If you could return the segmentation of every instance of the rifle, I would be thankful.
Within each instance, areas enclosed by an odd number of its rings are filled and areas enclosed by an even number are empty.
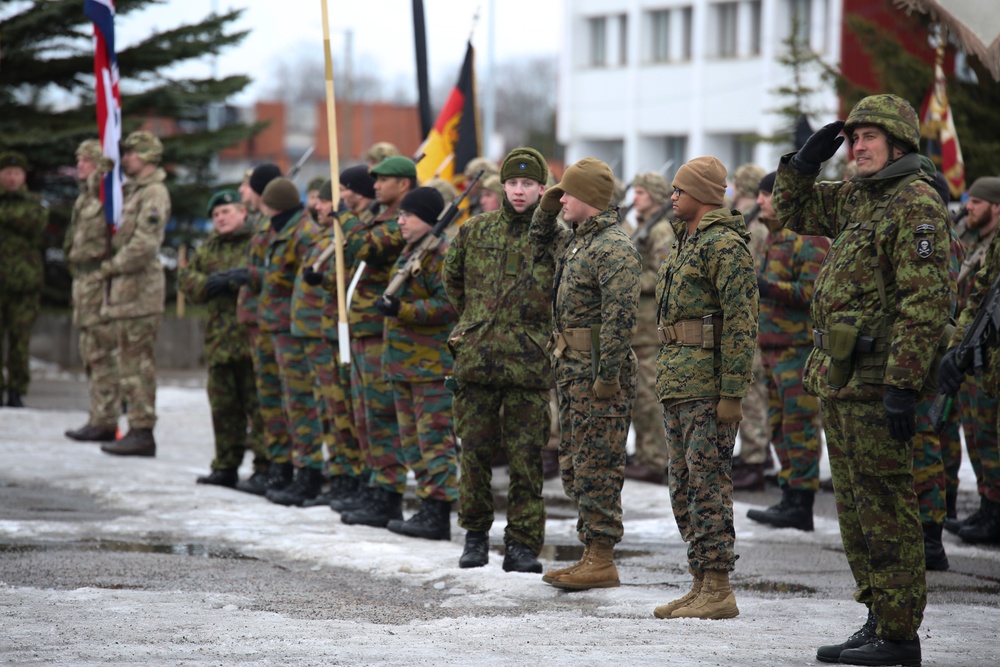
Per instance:
[[[403,267],[396,272],[380,298],[383,304],[389,305],[389,297],[395,294],[411,276],[419,275],[424,257],[440,245],[442,236],[447,228],[459,213],[460,206],[476,183],[484,175],[484,170],[480,170],[470,182],[461,194],[439,217],[431,231],[422,238]]]
[[[309,158],[315,150],[315,146],[311,145],[305,152],[299,160],[293,166],[286,177],[289,180],[294,182],[296,177]]]
[[[995,345],[998,331],[1000,327],[1000,277],[998,277],[991,286],[979,307],[976,317],[966,331],[955,353],[955,361],[959,369],[965,371],[971,367],[973,371],[979,371],[984,364],[984,349]],[[954,397],[942,391],[937,396],[928,413],[936,432],[943,430]]]

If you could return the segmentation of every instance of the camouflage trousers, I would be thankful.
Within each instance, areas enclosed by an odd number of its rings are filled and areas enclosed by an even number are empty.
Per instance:
[[[207,389],[211,412],[215,444],[215,457],[211,465],[212,470],[235,470],[240,466],[248,446],[254,453],[254,471],[266,471],[269,463],[263,436],[263,427],[259,409],[252,360],[247,359],[209,366]]]
[[[958,395],[953,412],[960,409],[962,429],[964,433],[967,452],[976,477],[978,494],[995,503],[1000,503],[1000,447],[998,447],[998,399],[985,394],[980,375],[974,375],[966,378]],[[948,482],[949,486],[957,490],[958,482],[958,472],[961,462],[961,447],[956,437],[953,446],[946,449],[946,465],[949,477]]]
[[[0,294],[0,391],[9,390],[26,395],[30,382],[29,345],[32,329],[40,308],[39,293],[21,293],[19,294]],[[6,345],[3,344],[6,335]]]
[[[427,498],[452,503],[458,498],[458,456],[456,439],[453,431],[452,408],[452,394],[444,387],[444,379],[426,382],[391,382],[397,416],[403,464],[414,473],[417,486],[416,495],[422,500]]]
[[[320,470],[324,467],[322,429],[314,391],[315,381],[306,358],[303,339],[294,336],[289,332],[276,332],[274,336],[275,350],[281,387],[283,408],[292,446],[291,462],[295,468],[308,468]]]
[[[328,472],[330,477],[345,475],[360,477],[364,474],[367,480],[368,469],[357,440],[350,391],[350,367],[340,363],[340,357],[337,341],[327,341],[330,351],[330,362],[326,364],[316,364],[315,369],[320,391],[323,395],[325,403],[326,419],[330,430]]]
[[[88,423],[99,428],[116,429],[121,407],[118,368],[117,327],[114,322],[107,322],[80,329],[79,335],[79,352],[85,367],[89,382],[90,407]]]
[[[559,383],[557,387],[559,398],[559,417],[562,434],[559,453],[560,471],[564,492],[578,507],[577,532],[583,534],[587,543],[619,543],[623,535],[621,493],[623,484],[629,422],[636,393],[636,373],[623,373],[621,392],[611,399],[601,399],[594,396],[592,387],[593,381],[588,378]]]
[[[819,401],[816,397],[808,395],[803,388],[802,378],[806,360],[812,348],[803,346],[793,346],[784,348],[770,348],[761,350],[761,358],[765,371],[769,394],[768,409],[768,424],[780,467],[778,482],[782,489],[817,491],[819,487],[820,437],[819,430]]]
[[[495,518],[492,485],[492,461],[498,451],[506,451],[509,462],[509,476],[507,523],[504,538],[505,543],[516,541],[528,547],[537,555],[544,543],[545,508],[542,496],[543,475],[541,451],[549,435],[552,416],[548,404],[549,390],[524,389],[516,387],[461,383],[456,390],[453,404],[456,434],[461,438],[459,506],[459,526],[468,531],[489,531]]]
[[[367,479],[363,481],[369,486],[401,494],[406,490],[407,470],[402,457],[395,403],[392,388],[382,375],[381,359],[384,342],[380,335],[351,339],[351,391],[354,419],[358,442],[370,472]]]
[[[936,525],[943,525],[946,513],[946,477],[942,457],[941,438],[935,431],[928,414],[934,398],[925,398],[916,405],[917,427],[916,435],[913,439],[913,463],[914,489],[917,499],[919,516],[922,523]]]
[[[925,567],[923,537],[914,489],[912,443],[901,443],[890,438],[882,402],[824,401],[822,408],[842,539],[849,564],[856,583],[855,599],[870,609],[879,620],[878,635],[884,639],[909,640],[914,638],[921,623],[926,602]]]
[[[329,342],[326,338],[306,337],[298,337],[302,343],[304,357],[307,363],[309,374],[313,382],[312,390],[322,434],[321,441],[328,451],[333,451],[333,430],[332,415],[327,397],[329,393],[328,386],[332,382],[333,372],[333,353]]]
[[[764,464],[769,460],[770,436],[768,428],[768,417],[769,395],[767,375],[763,365],[761,352],[759,348],[754,353],[753,365],[754,383],[749,386],[747,394],[742,401],[743,419],[737,427],[741,442],[739,458],[742,463],[754,465]]]
[[[127,402],[129,428],[153,429],[156,422],[155,408],[156,390],[155,344],[161,317],[159,314],[140,317],[116,320],[119,362],[119,381],[121,398]]]
[[[282,388],[275,348],[275,337],[273,333],[261,331],[256,327],[247,327],[250,338],[254,365],[259,407],[263,425],[264,440],[269,460],[273,463],[282,464],[290,463],[292,458],[292,447],[290,433],[282,401]]]
[[[663,429],[662,408],[655,391],[656,373],[656,358],[659,351],[659,346],[643,346],[633,347],[638,364],[637,390],[633,408],[632,421],[635,428],[635,458],[637,463],[651,470],[661,472],[665,470],[667,461],[665,434]]]
[[[720,424],[716,417],[717,398],[704,398],[674,403],[664,402],[664,419],[668,451],[668,484],[674,516],[681,536],[687,545],[688,565],[693,572],[712,570],[734,571],[737,558],[734,550],[735,534],[733,514],[732,457],[737,429],[737,423]]]

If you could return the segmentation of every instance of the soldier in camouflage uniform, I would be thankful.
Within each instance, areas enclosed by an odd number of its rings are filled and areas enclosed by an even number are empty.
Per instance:
[[[548,401],[553,379],[545,347],[552,330],[553,261],[550,255],[535,255],[529,239],[529,226],[549,173],[542,154],[530,148],[517,148],[507,155],[500,167],[505,196],[502,210],[474,217],[461,227],[446,256],[443,276],[448,297],[460,315],[449,342],[455,357],[455,428],[462,441],[458,524],[467,530],[460,567],[482,567],[488,562],[489,532],[494,516],[491,463],[499,450],[505,451],[511,464],[503,570],[541,573],[542,567],[536,557],[544,542],[545,508],[541,493],[543,480],[541,451],[549,436],[551,417]]]
[[[81,191],[75,203],[64,243],[64,254],[73,279],[72,290],[73,322],[79,331],[79,349],[90,383],[90,409],[87,423],[81,428],[65,431],[66,436],[77,441],[111,441],[115,439],[120,406],[119,392],[116,326],[100,313],[105,294],[105,283],[99,273],[100,262],[108,257],[111,233],[100,194],[104,175],[113,168],[110,159],[104,157],[101,144],[97,139],[90,139],[81,143],[76,152],[78,183]]]
[[[101,314],[114,321],[117,331],[119,358],[119,377],[121,396],[128,406],[129,431],[121,440],[103,445],[101,450],[109,454],[128,456],[155,456],[156,446],[153,431],[156,421],[155,405],[156,387],[155,342],[164,307],[165,291],[165,275],[158,257],[171,211],[170,196],[165,185],[166,172],[158,166],[162,158],[163,145],[151,132],[137,131],[127,136],[122,147],[122,168],[128,179],[124,186],[124,199],[121,224],[112,238],[113,257],[102,262],[99,269],[101,277],[111,283]]]
[[[417,513],[405,521],[393,519],[386,525],[391,532],[428,539],[451,539],[451,508],[458,495],[457,464],[458,456],[452,421],[452,394],[445,386],[445,376],[452,374],[453,358],[447,346],[447,340],[458,315],[445,294],[440,273],[448,243],[443,240],[438,246],[426,253],[416,274],[411,273],[397,293],[379,298],[375,305],[385,317],[384,344],[382,359],[383,377],[391,383],[399,430],[399,458],[414,475],[421,506]],[[417,246],[432,229],[445,207],[444,200],[435,188],[421,187],[405,194],[400,204],[399,226],[407,244],[397,261],[395,271],[402,272]]]
[[[731,469],[737,426],[742,417],[741,402],[753,380],[752,365],[757,333],[758,293],[745,224],[740,212],[721,208],[726,186],[726,168],[716,157],[695,157],[675,174],[672,199],[678,248],[674,256],[660,267],[656,289],[661,347],[657,362],[657,395],[663,404],[668,456],[668,483],[674,515],[681,536],[688,545],[688,565],[694,581],[687,595],[655,609],[656,618],[732,619],[740,613],[728,579],[735,565]]]
[[[807,362],[804,378],[805,390],[821,399],[842,539],[857,587],[855,598],[869,609],[869,622],[844,643],[819,647],[818,660],[848,664],[915,664],[920,662],[919,629],[926,601],[924,552],[913,479],[913,437],[916,432],[916,406],[921,396],[929,393],[933,358],[948,323],[954,285],[949,276],[949,219],[938,195],[920,174],[918,119],[909,103],[895,95],[875,95],[860,100],[845,122],[837,121],[817,130],[797,153],[784,156],[779,166],[773,202],[780,221],[795,232],[835,238],[815,285],[813,299],[814,349]],[[842,143],[841,130],[850,138],[859,171],[850,182],[816,182],[816,174]]]
[[[635,461],[625,467],[625,477],[660,484],[664,483],[667,459],[662,407],[655,393],[656,371],[656,358],[659,348],[657,333],[655,286],[659,267],[668,257],[677,240],[671,222],[670,189],[663,175],[657,172],[642,172],[633,179],[633,207],[636,212],[637,229],[632,235],[632,240],[642,259],[641,290],[636,332],[632,344],[638,363],[637,391],[633,415],[635,434]]]
[[[499,179],[500,173],[499,166],[490,158],[481,156],[472,159],[468,162],[464,171],[465,183],[469,183],[481,169],[484,173],[480,180],[472,187],[467,198],[468,206],[468,217],[474,217],[490,210],[498,210],[502,197]],[[496,199],[497,208],[489,209],[483,207],[482,197],[488,189],[487,182],[490,178],[495,178],[494,190],[497,194]]]
[[[310,216],[315,220],[319,222],[319,211],[317,207],[320,189],[324,182],[323,178],[316,177],[309,181],[306,190],[306,198],[305,207]]]
[[[826,237],[802,236],[782,227],[775,214],[772,204],[772,193],[776,172],[771,172],[760,181],[758,198],[759,216],[770,232],[762,255],[756,262],[760,302],[758,344],[769,392],[768,425],[780,465],[778,480],[782,493],[781,502],[765,510],[751,509],[746,516],[752,520],[780,528],[791,527],[806,531],[813,530],[813,502],[819,486],[820,432],[818,399],[804,392],[802,376],[806,360],[812,349],[812,327],[809,311],[815,281],[830,245]]]
[[[190,262],[179,270],[178,285],[192,303],[206,303],[208,311],[205,335],[205,355],[208,365],[208,380],[207,389],[211,411],[215,443],[215,457],[211,464],[211,474],[197,477],[197,483],[216,485],[234,488],[238,481],[238,470],[249,442],[255,455],[254,472],[266,472],[268,465],[247,331],[236,319],[237,297],[240,285],[231,278],[230,270],[246,265],[248,245],[253,231],[246,223],[246,211],[241,202],[239,193],[225,189],[214,194],[208,203],[207,216],[212,219],[214,230],[194,254]],[[248,437],[248,424],[252,430]]]
[[[577,529],[585,544],[585,552],[576,566],[548,572],[542,580],[556,587],[568,589],[615,587],[621,582],[613,559],[613,546],[623,538],[621,491],[624,479],[627,435],[636,392],[637,362],[631,348],[639,306],[641,257],[619,224],[618,208],[611,204],[615,178],[608,164],[594,158],[585,158],[569,167],[558,185],[546,191],[533,217],[530,233],[536,256],[549,255],[556,263],[552,352],[558,395],[561,432],[559,458],[564,491],[578,506]],[[560,210],[568,227],[556,222]]]
[[[401,155],[398,149],[393,143],[383,141],[373,144],[365,154],[365,161],[369,168],[377,165],[387,158]]]
[[[7,393],[6,405],[10,407],[23,407],[22,395],[27,393],[30,381],[29,346],[31,331],[39,310],[43,276],[42,252],[44,231],[48,218],[48,213],[39,196],[28,191],[25,185],[27,161],[22,154],[12,151],[0,154],[0,406],[5,388]]]
[[[480,194],[479,203],[480,213],[490,212],[498,210],[502,207],[503,197],[503,188],[498,174],[492,174],[484,177],[481,181],[482,185],[482,190]]]

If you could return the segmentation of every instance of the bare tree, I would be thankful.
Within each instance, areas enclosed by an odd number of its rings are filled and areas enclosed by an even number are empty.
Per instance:
[[[507,149],[527,143],[530,137],[536,141],[538,136],[553,136],[556,101],[556,87],[557,63],[555,57],[534,57],[509,60],[498,65],[495,84],[496,92],[496,129],[503,136]]]

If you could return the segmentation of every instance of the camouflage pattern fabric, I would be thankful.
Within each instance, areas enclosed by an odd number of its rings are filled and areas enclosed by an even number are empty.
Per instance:
[[[763,364],[759,346],[754,352],[751,369],[754,379],[742,401],[743,420],[738,425],[738,433],[740,440],[740,452],[738,457],[743,464],[758,465],[768,463],[771,444],[771,430],[768,424],[769,397],[768,374]]]
[[[913,463],[914,491],[916,495],[920,521],[925,524],[943,525],[946,514],[946,479],[940,440],[928,415],[933,399],[927,398],[917,403],[917,432],[913,440]]]
[[[363,453],[370,473],[364,484],[390,492],[402,494],[406,487],[407,470],[402,457],[393,389],[382,374],[381,360],[384,342],[381,336],[364,336],[351,339],[351,393],[355,427],[360,448]]]
[[[256,331],[256,343],[252,345],[258,398],[263,427],[264,440],[269,460],[273,463],[283,464],[292,462],[292,449],[291,430],[285,414],[280,373],[276,353],[276,334],[260,331],[257,327],[249,328],[252,337]]]
[[[445,388],[443,379],[413,382],[395,381],[391,383],[398,423],[401,458],[406,467],[414,473],[417,487],[416,494],[421,500],[430,499],[452,503],[458,499],[458,450],[452,422],[452,393]]]
[[[259,212],[248,212],[246,221],[246,225],[252,234],[247,250],[247,260],[246,265],[260,271],[263,267],[268,246],[272,235],[268,218]],[[257,326],[257,316],[259,293],[259,287],[256,288],[248,283],[241,286],[239,291],[237,305],[237,313],[238,321],[247,326]]]
[[[157,314],[116,320],[119,360],[119,379],[121,398],[128,403],[128,420],[130,429],[153,429],[156,422],[155,404],[156,385],[155,343],[161,317]]]
[[[104,429],[116,429],[121,407],[118,362],[118,350],[117,325],[113,322],[106,322],[79,329],[79,352],[88,377],[90,404],[88,424]]]
[[[333,363],[331,368],[332,376],[328,382],[320,373],[319,378],[322,388],[326,394],[326,398],[332,420],[333,447],[330,451],[330,457],[328,463],[328,476],[347,475],[367,481],[370,475],[365,458],[361,450],[354,421],[353,403],[351,393],[350,371],[349,366],[341,364],[337,345],[331,342],[331,347]]]
[[[306,357],[303,340],[286,332],[274,333],[275,353],[281,386],[282,406],[292,445],[291,463],[296,468],[324,469],[324,460],[322,448],[323,430],[314,392],[315,380]]]
[[[734,552],[735,534],[733,519],[732,457],[737,427],[736,423],[722,424],[716,418],[716,400],[712,398],[671,402],[664,406],[664,421],[668,447],[668,484],[674,516],[681,536],[687,545],[688,564],[691,571],[720,570],[733,571],[738,557]]]
[[[251,261],[248,263],[251,292],[259,292],[258,309],[258,324],[263,331],[286,333],[291,331],[292,321],[292,299],[294,287],[308,252],[315,239],[320,233],[320,229],[304,210],[300,208],[286,223],[280,231],[271,233],[262,266],[258,266]]]
[[[344,254],[346,263],[353,267],[364,261],[367,265],[355,288],[349,308],[350,335],[352,339],[373,336],[382,338],[384,317],[374,307],[375,302],[383,293],[391,278],[392,269],[405,244],[398,223],[398,206],[383,211],[368,223],[359,223],[346,233]],[[351,280],[348,274],[347,283]]]
[[[336,448],[334,416],[329,398],[337,370],[333,365],[333,350],[329,341],[323,338],[296,337],[302,342],[303,354],[307,363],[309,378],[312,382],[312,393],[321,435],[318,445],[325,461],[329,459],[323,453],[321,448],[325,445],[329,456],[334,455]]]
[[[248,356],[247,358],[209,366],[207,389],[211,411],[215,445],[215,456],[211,465],[212,470],[234,470],[240,467],[249,443],[254,455],[254,470],[262,472],[267,470],[268,460],[263,437],[263,426],[258,405],[253,365]],[[248,435],[248,424],[251,430]]]
[[[962,423],[968,455],[976,477],[978,494],[986,497],[993,502],[1000,503],[1000,449],[997,444],[998,436],[998,399],[985,393],[982,387],[982,381],[979,373],[967,377],[958,396],[962,412]]]
[[[30,334],[40,308],[40,294],[23,294],[16,298],[12,295],[0,298],[0,341],[6,336],[6,349],[0,349],[0,365],[6,369],[6,375],[0,374],[0,390],[6,389],[23,394],[27,393],[30,382],[30,369],[29,354]]]
[[[778,477],[779,486],[783,489],[817,491],[819,487],[820,437],[819,416],[819,402],[817,398],[806,393],[802,384],[802,375],[811,347],[790,346],[785,348],[771,347],[762,350],[762,360],[767,373],[769,393],[768,421],[771,432],[771,438],[780,466]]]

